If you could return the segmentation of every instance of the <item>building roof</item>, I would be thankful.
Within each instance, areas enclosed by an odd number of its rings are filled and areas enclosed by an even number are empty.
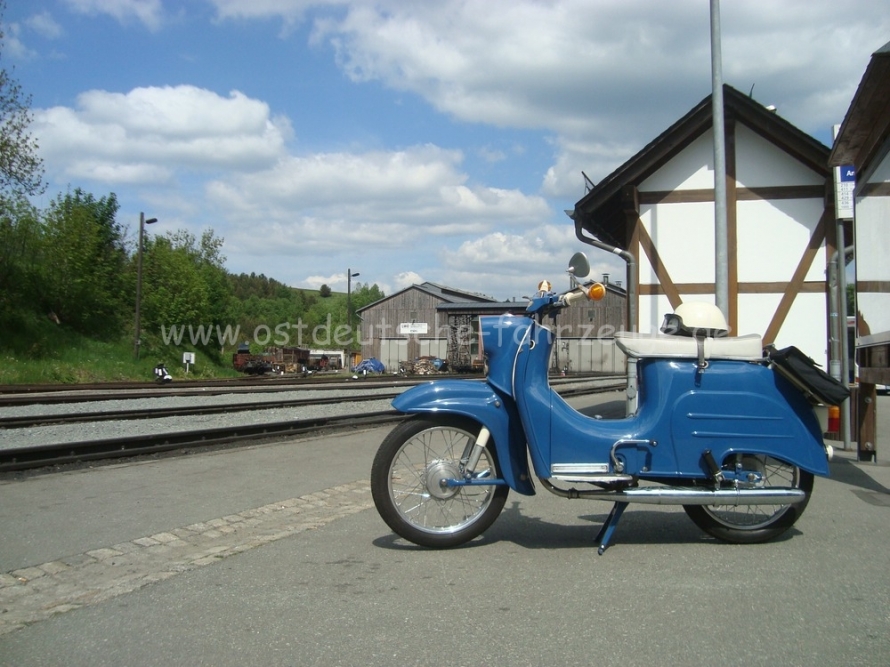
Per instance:
[[[510,312],[517,313],[526,311],[528,303],[524,299],[502,302],[466,302],[444,303],[438,305],[437,310],[449,313],[456,314],[463,312],[475,314]],[[605,285],[608,292],[612,293],[622,298],[626,298],[626,290],[620,286],[612,283],[606,283]]]
[[[484,295],[464,291],[430,282],[425,282],[421,284],[414,284],[395,293],[356,310],[356,312],[361,312],[374,307],[401,294],[411,290],[418,290],[434,296],[444,303],[459,303],[463,304],[472,303],[497,303],[494,298]]]
[[[833,166],[854,165],[858,173],[864,172],[874,162],[880,159],[881,152],[890,137],[890,42],[873,54],[855,94],[842,124],[828,162]]]
[[[641,183],[712,127],[712,96],[708,95],[685,115],[589,191],[582,199],[577,202],[572,216],[576,226],[609,244],[626,249],[624,207],[621,202],[634,194],[626,188]],[[827,177],[829,173],[827,164],[828,148],[749,96],[745,95],[728,85],[723,85],[724,115],[745,125],[813,170]]]

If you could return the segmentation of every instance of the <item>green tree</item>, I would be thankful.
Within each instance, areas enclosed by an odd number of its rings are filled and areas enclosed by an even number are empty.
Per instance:
[[[200,277],[206,287],[208,296],[208,310],[207,317],[214,325],[223,323],[232,318],[233,312],[233,298],[231,285],[225,267],[225,257],[222,253],[224,239],[215,236],[212,229],[208,229],[203,232],[197,248],[197,254],[196,261]]]
[[[386,296],[376,283],[373,285],[357,283],[351,294],[351,300],[353,312],[359,309],[384,298]]]
[[[39,270],[40,263],[41,227],[38,211],[23,196],[5,200],[0,199],[0,323],[4,322],[9,323],[12,316],[35,311],[38,298],[40,281]]]
[[[131,296],[128,289],[121,289],[121,279],[127,265],[127,257],[122,230],[115,217],[119,207],[114,193],[97,200],[93,195],[77,189],[53,199],[43,216],[40,273],[41,303],[45,309],[54,313],[61,322],[84,334],[106,338],[118,337],[130,311]]]
[[[223,239],[215,237],[212,230],[204,231],[200,241],[188,231],[181,230],[164,235],[146,238],[143,243],[143,281],[141,310],[144,330],[149,345],[161,345],[172,340],[169,334],[174,328],[188,331],[182,339],[184,344],[197,347],[214,356],[219,352],[220,342],[216,335],[216,326],[224,329],[231,314],[233,297],[232,289],[223,265],[225,259],[221,253]],[[167,342],[163,339],[167,331]]]
[[[0,68],[0,199],[15,198],[16,195],[35,195],[44,191],[42,160],[37,155],[38,143],[29,133],[29,127],[33,118],[30,110],[31,96],[24,93],[20,85],[6,68]],[[0,56],[2,56],[4,30],[0,21]],[[5,12],[5,2],[0,0],[0,20]]]

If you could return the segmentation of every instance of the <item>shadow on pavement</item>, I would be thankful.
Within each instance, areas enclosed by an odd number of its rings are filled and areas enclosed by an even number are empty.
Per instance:
[[[602,502],[603,513],[579,515],[588,525],[569,525],[551,522],[539,517],[523,515],[519,500],[507,504],[499,517],[483,536],[456,548],[460,549],[481,547],[498,542],[509,542],[526,549],[590,549],[595,553],[598,545],[595,540],[603,523],[607,518],[611,504]],[[631,507],[623,515],[611,542],[611,548],[618,544],[648,545],[689,544],[705,543],[719,545],[734,546],[711,537],[699,530],[678,506],[675,511],[656,511]],[[427,550],[392,534],[388,534],[374,540],[372,544],[381,548],[397,550]],[[781,542],[802,534],[795,527],[769,543]]]
[[[846,459],[836,457],[830,464],[830,478],[836,481],[870,491],[886,494],[890,494],[890,490],[875,480],[854,462]]]

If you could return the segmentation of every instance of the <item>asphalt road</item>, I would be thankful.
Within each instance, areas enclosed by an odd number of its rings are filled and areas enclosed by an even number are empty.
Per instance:
[[[544,492],[530,499],[512,493],[503,514],[485,536],[464,548],[444,551],[421,550],[393,537],[371,506],[367,480],[371,460],[387,429],[122,464],[0,482],[0,666],[193,665],[686,665],[704,662],[725,665],[887,665],[890,656],[890,466],[879,463],[858,463],[842,452],[832,465],[832,479],[819,479],[806,513],[785,538],[764,545],[740,546],[719,543],[701,533],[679,508],[629,507],[606,554],[597,556],[593,540],[611,506],[598,501],[561,499]]]

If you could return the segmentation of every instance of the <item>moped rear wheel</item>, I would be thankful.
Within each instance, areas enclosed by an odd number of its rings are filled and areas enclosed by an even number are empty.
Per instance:
[[[390,433],[381,445],[372,464],[371,477],[372,496],[380,516],[396,534],[421,546],[445,548],[466,543],[484,532],[502,511],[510,488],[502,485],[446,486],[442,480],[464,478],[462,459],[466,458],[480,428],[472,421],[452,417],[437,419],[415,417],[401,424]],[[498,466],[492,442],[488,441],[472,476],[477,479],[498,479]]]
[[[724,469],[733,470],[739,464],[746,470],[757,470],[762,476],[761,481],[757,483],[757,487],[772,487],[795,488],[804,491],[806,497],[801,503],[781,505],[759,505],[713,506],[689,505],[683,507],[692,521],[701,529],[714,537],[730,543],[747,544],[766,542],[777,537],[789,529],[802,515],[810,499],[814,483],[814,476],[810,473],[792,465],[768,456],[738,454],[724,462]]]

